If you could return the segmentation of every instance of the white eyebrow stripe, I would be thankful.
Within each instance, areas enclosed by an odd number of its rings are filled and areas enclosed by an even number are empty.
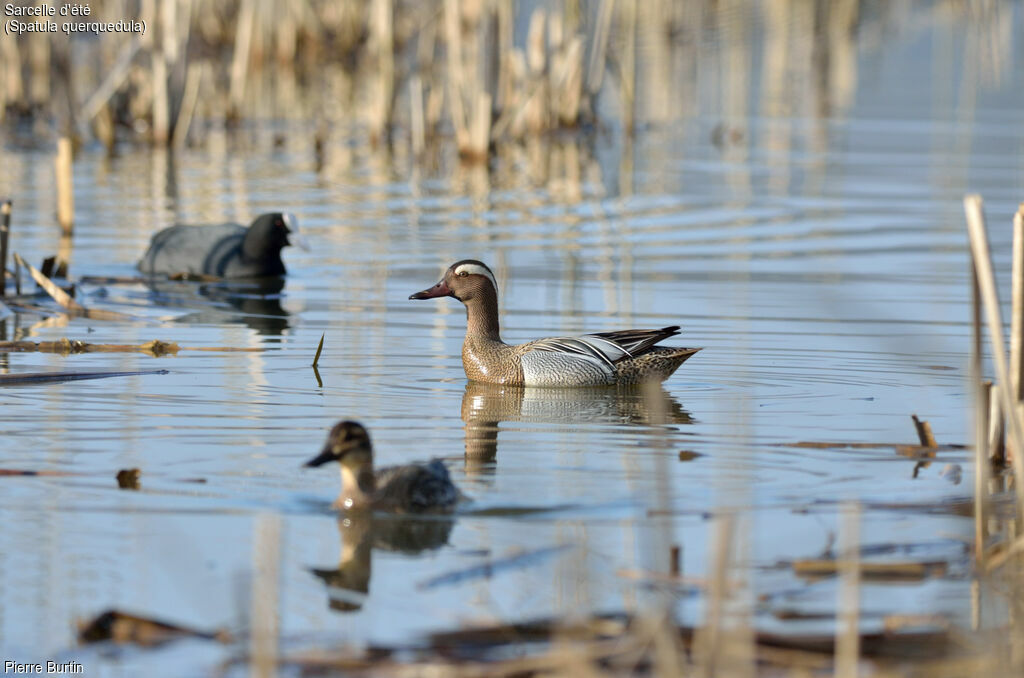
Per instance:
[[[464,272],[471,274],[481,275],[487,277],[491,282],[493,287],[497,291],[498,287],[494,278],[490,271],[486,268],[477,264],[462,264],[455,269],[456,276]]]

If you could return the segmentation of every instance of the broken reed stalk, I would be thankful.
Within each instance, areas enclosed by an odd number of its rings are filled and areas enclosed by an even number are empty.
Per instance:
[[[72,143],[70,137],[61,137],[58,141],[55,163],[57,195],[57,217],[63,233],[68,236],[72,233],[74,217],[73,183],[72,172]]]
[[[319,359],[323,348],[325,337],[325,333],[323,333],[318,345],[314,358],[312,365],[313,368],[317,368]]]
[[[12,202],[6,199],[0,207],[0,215],[2,215],[2,220],[0,220],[0,297],[6,297],[6,290],[8,247],[8,243],[12,210]]]
[[[80,313],[84,315],[86,311],[85,307],[81,306],[69,295],[62,289],[39,271],[29,264],[18,254],[14,253],[15,262],[20,266],[24,266],[39,286],[57,303],[68,310]]]
[[[99,113],[113,95],[119,90],[131,71],[132,62],[142,43],[141,37],[136,34],[122,48],[116,61],[102,82],[82,107],[80,121],[86,123]]]
[[[88,309],[77,302],[61,288],[41,272],[23,259],[18,254],[13,253],[18,272],[21,266],[25,267],[36,282],[54,301],[74,315],[80,315],[91,319],[120,321],[125,320],[138,320],[132,316],[114,311],[102,309]],[[20,296],[20,273],[16,276],[17,292]]]
[[[1006,349],[1002,331],[1003,327],[989,244],[982,206],[982,198],[975,193],[964,197],[964,203],[976,280],[988,327],[996,373],[997,396],[1005,414],[1014,451],[1013,464],[1016,479],[1015,488],[1018,512],[1024,511],[1024,427],[1012,391]]]
[[[858,661],[860,652],[859,614],[860,578],[859,547],[860,510],[856,503],[849,503],[844,506],[840,514],[840,551],[838,565],[839,582],[838,605],[838,616],[836,628],[834,671],[836,678],[857,678]]]
[[[934,436],[929,423],[927,421],[919,419],[917,415],[913,413],[912,417],[919,440],[922,447],[933,448],[937,448],[938,444]]]

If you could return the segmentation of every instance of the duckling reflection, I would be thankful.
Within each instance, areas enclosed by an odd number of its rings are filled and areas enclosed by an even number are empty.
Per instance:
[[[446,546],[455,520],[447,516],[441,517],[419,518],[404,516],[376,516],[367,512],[357,512],[340,519],[337,524],[341,539],[341,549],[338,566],[333,569],[310,568],[311,572],[324,582],[328,590],[329,608],[342,612],[360,610],[368,595],[372,566],[372,550],[379,550],[414,555]]]
[[[469,380],[462,401],[461,415],[465,425],[465,460],[467,472],[481,472],[496,461],[499,424],[505,421],[539,423],[572,424],[595,422],[644,426],[665,425],[686,425],[694,422],[693,418],[674,397],[658,384],[649,384],[644,387],[554,389],[550,388],[518,387],[485,383]]]
[[[184,323],[238,323],[246,325],[261,335],[278,336],[289,328],[289,313],[280,304],[280,294],[286,282],[282,277],[239,281],[222,281],[198,284],[194,282],[151,279],[146,283],[154,294],[154,302],[167,307],[202,308],[175,320]]]

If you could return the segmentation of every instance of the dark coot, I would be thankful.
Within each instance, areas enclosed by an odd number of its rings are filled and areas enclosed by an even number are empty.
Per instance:
[[[175,225],[162,230],[153,236],[149,248],[138,264],[138,269],[146,274],[177,274],[181,273],[207,275],[225,278],[247,278],[285,275],[286,271],[281,255],[281,249],[293,243],[304,247],[304,242],[299,235],[295,216],[284,213],[268,213],[258,217],[247,227],[233,223],[201,226]]]

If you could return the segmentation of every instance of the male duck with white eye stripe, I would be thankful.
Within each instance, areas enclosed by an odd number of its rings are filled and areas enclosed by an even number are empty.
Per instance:
[[[508,345],[501,340],[499,331],[497,287],[493,274],[485,264],[475,260],[463,260],[451,265],[437,284],[427,290],[411,295],[410,299],[427,299],[450,296],[462,302],[467,308],[467,326],[462,355],[466,375],[471,380],[516,386],[578,387],[608,385],[632,385],[650,381],[664,381],[684,362],[701,349],[658,346],[660,342],[679,333],[678,325],[655,329],[627,330],[588,334],[577,337],[558,337],[542,339],[518,345]]]

